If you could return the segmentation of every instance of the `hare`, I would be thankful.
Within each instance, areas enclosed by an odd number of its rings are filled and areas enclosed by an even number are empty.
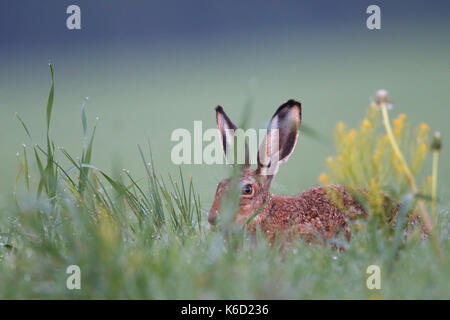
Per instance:
[[[289,100],[278,108],[268,124],[266,137],[259,148],[257,166],[256,170],[251,170],[249,163],[244,164],[240,176],[241,191],[239,208],[234,220],[238,223],[245,224],[259,209],[260,211],[246,227],[251,230],[256,230],[257,224],[270,239],[274,239],[277,235],[290,238],[295,234],[299,235],[309,241],[325,241],[343,232],[347,240],[350,240],[349,222],[360,216],[366,216],[367,212],[344,186],[338,185],[324,187],[318,186],[307,190],[295,196],[289,196],[271,195],[270,186],[280,164],[287,161],[295,148],[298,138],[301,119],[301,103],[294,100]],[[229,119],[221,106],[216,106],[216,118],[224,152],[227,153],[233,137],[230,133],[237,129],[236,125]],[[211,225],[215,224],[223,196],[230,188],[231,180],[225,179],[219,183],[212,206],[208,213],[208,220]]]

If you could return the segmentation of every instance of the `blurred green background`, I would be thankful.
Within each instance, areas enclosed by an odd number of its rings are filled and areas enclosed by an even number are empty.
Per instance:
[[[356,127],[376,90],[384,87],[390,92],[394,107],[392,114],[405,113],[413,123],[427,122],[433,130],[440,130],[444,144],[439,179],[440,195],[449,194],[450,160],[445,144],[450,138],[448,109],[450,104],[450,34],[443,3],[427,11],[425,1],[416,6],[417,11],[402,11],[399,4],[390,11],[388,3],[382,10],[382,30],[370,31],[365,26],[367,4],[354,2],[337,11],[334,3],[331,8],[310,5],[309,11],[299,11],[299,19],[292,24],[281,15],[292,10],[287,3],[277,15],[285,24],[276,26],[263,20],[246,29],[233,24],[223,30],[207,32],[192,28],[191,34],[177,33],[184,25],[174,28],[173,33],[149,37],[139,34],[102,30],[111,36],[89,35],[89,24],[76,36],[64,29],[64,4],[59,4],[63,11],[57,20],[63,30],[56,41],[51,39],[51,33],[39,38],[23,37],[27,30],[14,37],[15,25],[9,25],[11,32],[3,31],[0,67],[0,171],[2,204],[11,196],[18,167],[16,153],[21,152],[22,144],[45,143],[45,109],[50,83],[50,76],[47,62],[51,61],[55,69],[55,98],[52,131],[58,145],[64,147],[72,153],[81,152],[82,137],[81,112],[82,98],[88,96],[87,111],[90,129],[99,116],[93,164],[110,172],[115,162],[138,177],[145,172],[136,145],[146,145],[150,140],[156,165],[160,173],[177,174],[177,167],[170,161],[170,152],[175,143],[170,141],[171,132],[178,127],[193,130],[193,120],[202,120],[204,129],[215,127],[214,106],[221,104],[231,118],[239,122],[245,105],[252,104],[249,127],[263,127],[280,104],[291,98],[300,100],[303,105],[303,122],[323,135],[328,140],[322,143],[302,135],[290,161],[282,166],[273,185],[273,193],[294,194],[317,183],[318,174],[325,169],[325,156],[334,154],[332,134],[336,122],[343,121]],[[225,165],[183,165],[184,174],[193,176],[205,209],[209,208],[217,184],[227,173]],[[15,115],[16,111],[28,125],[34,140],[30,142]],[[95,14],[88,12],[81,6],[87,25]],[[39,16],[35,16],[35,32],[40,33]],[[253,12],[250,6],[239,13],[244,16]],[[312,16],[313,21],[302,22],[301,16]],[[208,14],[198,11],[192,21]],[[171,24],[182,12],[174,11]],[[6,17],[8,12],[5,6],[1,16]],[[121,16],[117,8],[113,14]],[[313,19],[325,15],[323,20]]]

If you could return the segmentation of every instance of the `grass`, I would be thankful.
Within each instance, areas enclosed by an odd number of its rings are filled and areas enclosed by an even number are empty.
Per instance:
[[[254,240],[241,228],[231,228],[229,224],[215,230],[208,227],[201,200],[194,186],[196,177],[185,177],[181,168],[176,176],[160,176],[152,157],[150,148],[137,147],[136,155],[142,162],[146,173],[144,177],[135,178],[126,170],[113,169],[111,174],[94,166],[91,161],[95,149],[95,126],[89,131],[86,108],[82,108],[81,120],[83,131],[81,155],[77,157],[55,144],[51,132],[54,88],[53,71],[51,66],[52,82],[46,110],[46,137],[44,146],[34,145],[33,135],[19,115],[18,118],[33,146],[23,148],[14,200],[2,210],[0,229],[0,299],[38,298],[51,299],[61,298],[154,299],[243,299],[254,298],[297,299],[348,298],[369,299],[450,298],[449,220],[448,205],[441,198],[437,205],[437,220],[435,231],[444,254],[440,261],[429,240],[422,240],[418,232],[413,233],[407,242],[402,241],[402,228],[398,227],[387,237],[385,227],[371,228],[372,219],[361,221],[360,231],[356,233],[344,253],[328,247],[308,244],[299,239],[281,251],[279,243],[270,244],[259,232]],[[366,288],[367,266],[377,264],[382,270],[381,290],[370,290]],[[68,290],[66,268],[71,265],[78,265],[81,270],[81,290]],[[414,205],[409,192],[399,192],[396,196],[402,203],[399,217],[404,217]]]

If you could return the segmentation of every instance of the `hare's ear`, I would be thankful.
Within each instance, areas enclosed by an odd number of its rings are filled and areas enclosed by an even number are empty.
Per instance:
[[[249,166],[249,151],[247,143],[245,142],[242,149],[238,143],[236,147],[237,155],[234,155],[235,148],[234,147],[236,130],[238,130],[237,126],[231,121],[221,106],[217,106],[215,110],[216,110],[216,119],[219,132],[220,132],[222,144],[225,156],[227,163],[232,164],[239,163],[239,160],[245,162],[239,164],[245,164],[245,168]],[[239,153],[244,152],[241,154]]]
[[[274,175],[277,171],[279,164],[287,161],[294,149],[298,139],[299,130],[301,119],[301,103],[294,100],[289,100],[278,108],[268,125],[266,138],[262,143],[258,152],[258,166],[257,171],[259,174],[270,175]]]
[[[216,120],[219,132],[220,132],[224,154],[226,155],[228,151],[232,148],[233,144],[233,139],[234,131],[238,128],[229,118],[221,106],[218,106],[215,108],[216,112]]]

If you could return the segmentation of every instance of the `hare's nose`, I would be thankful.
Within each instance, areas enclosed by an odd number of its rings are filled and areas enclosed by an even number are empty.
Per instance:
[[[217,217],[217,212],[218,214],[217,210],[210,210],[208,214],[208,222],[212,225],[214,225]]]

